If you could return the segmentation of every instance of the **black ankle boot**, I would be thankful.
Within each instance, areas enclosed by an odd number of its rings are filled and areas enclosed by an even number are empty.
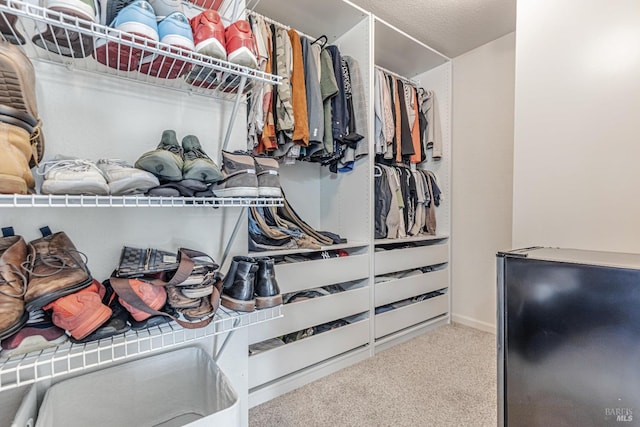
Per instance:
[[[224,307],[234,310],[248,312],[255,310],[255,301],[254,296],[255,278],[258,267],[257,263],[251,257],[234,257],[228,273],[223,283],[223,290],[221,298],[221,302]]]
[[[273,307],[282,304],[283,300],[279,289],[275,275],[274,262],[272,258],[266,257],[262,257],[260,258],[254,258],[258,265],[255,288],[256,302],[256,307],[257,309]]]

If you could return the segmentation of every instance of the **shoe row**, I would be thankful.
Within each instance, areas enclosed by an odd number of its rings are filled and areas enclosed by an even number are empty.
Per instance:
[[[257,68],[257,54],[254,37],[248,21],[238,20],[225,28],[217,11],[209,8],[190,19],[185,15],[181,0],[103,0],[96,4],[93,0],[45,0],[47,9],[90,22],[96,22],[118,31],[111,34],[122,40],[133,40],[132,34],[140,43],[158,42],[187,51],[194,51],[203,55],[231,62],[246,67]],[[141,48],[129,46],[118,41],[98,37],[58,27],[48,26],[44,31],[34,36],[32,40],[36,46],[69,57],[82,58],[92,55],[97,61],[112,68],[125,71],[138,70],[145,74],[162,78],[175,79],[191,71],[190,65],[181,60],[151,53]],[[14,25],[7,23],[1,28],[7,39],[16,40],[22,38]],[[89,26],[80,22],[79,27]],[[171,52],[181,54],[177,49]]]
[[[92,277],[86,263],[86,256],[78,250],[64,232],[52,233],[48,226],[41,229],[43,237],[26,243],[22,237],[15,235],[12,227],[5,227],[0,242],[0,339],[4,357],[60,344],[69,337],[74,342],[88,342],[110,337],[132,329],[137,330],[173,321],[186,328],[202,328],[211,322],[220,303],[231,309],[245,311],[271,307],[283,303],[275,277],[273,258],[235,257],[223,286],[223,275],[218,271],[219,267],[211,257],[199,251],[181,248],[175,253],[152,249],[123,248],[119,262],[111,278],[101,283]]]

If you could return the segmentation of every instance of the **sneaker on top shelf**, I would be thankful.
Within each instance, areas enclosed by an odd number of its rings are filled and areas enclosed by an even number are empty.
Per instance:
[[[193,37],[188,18],[181,12],[174,12],[158,23],[159,42],[186,50],[193,51],[194,47]],[[190,70],[190,66],[187,62],[162,55],[149,54],[140,61],[140,72],[157,77],[170,79],[174,79],[184,74]]]
[[[246,20],[238,20],[225,29],[225,34],[226,48],[228,61],[236,64],[255,69],[258,65],[255,41],[250,25]]]
[[[178,144],[175,130],[165,130],[162,135],[161,140],[156,149],[145,153],[136,161],[135,167],[150,172],[160,179],[167,181],[178,181],[182,180],[183,174],[183,148]]]
[[[155,12],[156,16],[156,20],[159,22],[175,12],[179,12],[184,14],[184,9],[181,0],[149,0],[149,2],[153,8]]]
[[[39,47],[64,56],[76,58],[83,58],[90,55],[93,50],[93,36],[55,26],[47,26],[46,30],[33,36],[32,40],[35,45]],[[46,5],[49,10],[55,11],[71,17],[80,19],[91,22],[96,22],[97,18],[96,5],[93,0],[47,0]],[[63,17],[63,21],[89,29],[89,24],[80,22],[76,23],[75,19]]]
[[[255,164],[252,156],[245,153],[233,153],[222,151],[223,160],[222,165],[222,179],[216,183],[212,184],[211,189],[216,196],[221,197],[258,197],[258,181],[256,175]]]
[[[4,18],[0,20],[0,33],[3,39],[14,45],[21,45],[25,44],[25,39],[23,35],[18,30],[16,26],[18,20],[18,16],[10,13],[3,13]],[[7,0],[0,0],[0,4],[7,5]]]
[[[100,195],[109,195],[109,187],[102,172],[95,163],[89,160],[70,158],[59,158],[42,163],[42,167],[43,171],[38,173],[44,175],[44,179],[41,189],[41,194]]]
[[[155,13],[151,5],[146,0],[138,0],[122,8],[110,24],[110,27],[142,38],[146,38],[155,41],[159,40],[158,30]],[[129,46],[111,40],[101,39],[97,39],[95,43],[95,49],[93,54],[97,61],[112,68],[125,71],[130,71],[138,68],[143,51],[143,49]],[[133,37],[128,37],[122,34],[123,39],[133,40]]]
[[[149,189],[160,185],[157,177],[149,172],[134,167],[128,163],[122,160],[106,159],[101,159],[97,161],[97,166],[102,172],[108,183],[110,194],[118,196],[122,195],[139,194],[146,193]]]
[[[225,44],[225,30],[219,14],[214,10],[206,10],[190,19],[190,23],[194,38],[195,47],[195,51],[201,54],[219,59],[226,59],[227,55]]]
[[[108,26],[113,22],[120,11],[134,2],[136,0],[98,0],[99,5],[98,12],[99,19],[98,21],[101,25]]]
[[[208,155],[203,150],[197,137],[193,135],[186,135],[182,141],[182,145],[184,152],[183,179],[192,179],[208,183],[216,182],[222,179],[222,175],[218,167]]]

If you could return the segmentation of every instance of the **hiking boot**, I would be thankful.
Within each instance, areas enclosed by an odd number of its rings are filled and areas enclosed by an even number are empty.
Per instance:
[[[24,309],[24,297],[27,287],[27,279],[21,267],[27,255],[27,249],[26,244],[21,236],[10,235],[5,237],[0,238],[0,339],[10,336],[20,329],[27,322],[28,316]]]
[[[96,164],[106,179],[110,194],[120,196],[120,195],[143,194],[152,188],[160,185],[157,177],[149,172],[134,167],[128,163],[122,160],[104,159],[100,159]]]
[[[32,41],[39,47],[64,56],[75,58],[83,58],[89,56],[93,50],[93,36],[59,27],[49,25],[45,31],[39,34],[33,35]],[[63,22],[88,29],[90,29],[90,24],[77,21],[74,18],[78,18],[85,21],[96,22],[97,18],[97,14],[93,0],[47,0],[46,5],[47,9],[67,15],[73,18],[61,17]],[[59,18],[56,16],[51,16],[55,19]]]
[[[41,165],[42,167],[44,178],[41,188],[41,194],[100,195],[108,195],[110,190],[104,175],[100,169],[93,161],[80,159],[70,159],[60,158],[55,160],[45,162]]]
[[[191,308],[196,307],[200,305],[200,300],[197,298],[191,298],[186,296],[175,286],[167,286],[166,289],[168,301],[171,306],[176,309]]]
[[[15,45],[21,45],[25,44],[25,39],[23,35],[17,30],[16,25],[18,17],[6,11],[0,19],[0,32],[3,38],[9,42]],[[7,5],[6,0],[0,0],[0,4]]]
[[[183,158],[183,149],[179,144],[174,130],[165,130],[162,135],[161,141],[156,149],[143,154],[135,163],[135,167],[145,170],[153,174],[162,180],[171,181],[180,181],[184,177],[182,172],[184,163]]]
[[[258,184],[258,197],[282,197],[282,194],[279,177],[279,165],[277,160],[273,158],[258,156],[259,157],[254,157]]]
[[[214,10],[206,10],[190,19],[190,23],[193,34],[196,52],[211,57],[226,60],[227,55],[225,45],[225,30],[219,14]]]
[[[32,148],[30,140],[29,132],[20,127],[0,122],[0,132],[3,136],[0,140],[0,193],[7,194],[22,194],[33,193],[35,188],[35,181],[29,166],[29,160],[32,156]]]
[[[255,282],[258,265],[253,258],[249,257],[236,256],[233,259],[228,273],[224,280],[221,301],[222,305],[232,310],[248,312],[255,310]]]
[[[258,66],[257,57],[257,51],[254,36],[251,30],[250,24],[245,20],[238,20],[225,29],[225,36],[227,56],[229,62],[254,69]]]
[[[93,280],[85,263],[85,255],[78,251],[64,232],[52,234],[48,227],[41,229],[44,237],[31,241],[28,246],[28,255],[23,267],[29,274],[29,282],[25,296],[26,310],[32,311],[40,308],[59,298],[76,292],[90,285]]]
[[[184,179],[193,179],[208,183],[219,181],[222,177],[220,170],[210,157],[204,152],[197,137],[193,135],[186,135],[182,141],[182,145],[184,152],[184,156],[183,175]]]
[[[5,41],[0,41],[0,105],[10,107],[23,113],[30,118],[26,120],[33,125],[33,132],[29,135],[31,147],[27,156],[27,161],[30,167],[34,167],[43,158],[45,146],[44,135],[42,131],[37,108],[35,85],[35,71],[31,62],[21,49]]]
[[[159,37],[155,13],[151,5],[146,0],[140,0],[130,3],[107,0],[106,4],[100,8],[106,10],[102,19],[111,19],[110,14],[120,9],[115,17],[108,25],[112,28],[157,42]],[[116,41],[104,39],[96,39],[93,55],[99,63],[118,70],[129,71],[138,69],[143,49],[126,45]],[[118,36],[125,40],[134,40],[125,34]]]
[[[46,310],[52,310],[52,320],[55,325],[69,332],[73,338],[79,340],[84,338],[93,332],[109,319],[112,313],[111,309],[102,303],[102,299],[106,291],[105,286],[96,280],[93,280],[89,286],[74,293],[59,298],[48,304],[43,307]]]
[[[211,188],[214,194],[219,197],[258,197],[258,181],[256,176],[255,163],[252,156],[245,153],[231,153],[223,151],[222,174],[223,178],[219,181],[213,184]]]
[[[154,310],[160,310],[165,305],[167,298],[167,293],[163,287],[153,285],[145,281],[138,279],[129,279],[129,284],[131,288],[147,306]],[[152,316],[152,315],[135,307],[126,301],[120,295],[119,299],[120,303],[128,310],[134,320],[140,322],[145,320]]]
[[[159,42],[188,51],[193,51],[194,47],[193,37],[188,18],[181,12],[174,12],[158,23]],[[190,70],[190,66],[187,62],[159,54],[150,53],[141,60],[139,69],[141,73],[161,78],[174,79],[186,73]],[[163,45],[162,50],[168,50]],[[177,53],[174,49],[173,53]]]
[[[259,309],[273,307],[282,304],[283,300],[278,285],[275,275],[274,260],[268,257],[259,257],[254,259],[258,265],[256,276],[255,291],[256,308]]]

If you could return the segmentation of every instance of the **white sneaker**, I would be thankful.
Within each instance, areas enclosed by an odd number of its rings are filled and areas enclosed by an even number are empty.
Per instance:
[[[149,189],[160,185],[158,178],[149,172],[136,168],[122,160],[108,159],[101,159],[97,161],[97,166],[106,179],[108,186],[111,195],[125,195],[146,193]]]
[[[157,18],[158,23],[159,22],[168,16],[175,12],[179,12],[184,13],[183,5],[181,0],[149,0],[149,2],[152,6]]]
[[[95,163],[89,160],[77,159],[68,159],[61,158],[42,163],[42,172],[37,173],[44,175],[44,179],[41,190],[41,194],[63,194],[78,195],[82,194],[93,195],[109,195],[109,187],[104,176]]]

